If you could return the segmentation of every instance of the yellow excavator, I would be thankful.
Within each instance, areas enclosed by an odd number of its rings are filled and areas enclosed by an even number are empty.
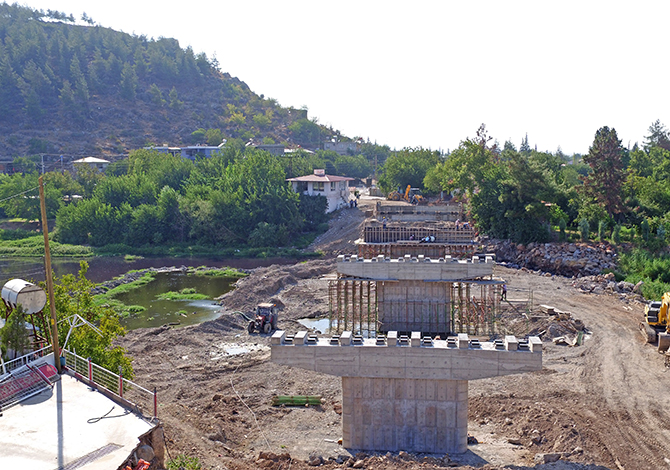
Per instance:
[[[411,185],[407,185],[406,189],[404,194],[398,190],[395,190],[388,194],[387,198],[388,200],[397,201],[403,200],[409,203],[414,204],[422,204],[426,202],[425,198],[420,194],[420,190],[417,188],[411,188]]]
[[[670,303],[670,291],[663,294],[661,301],[652,300],[645,306],[644,315],[644,322],[639,323],[640,329],[649,343],[654,343],[657,341],[659,332],[666,332],[670,333],[669,311]]]

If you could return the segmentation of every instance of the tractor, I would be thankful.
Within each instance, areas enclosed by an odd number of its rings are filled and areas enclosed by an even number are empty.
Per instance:
[[[268,334],[277,328],[278,308],[275,303],[262,303],[257,305],[255,313],[255,319],[249,321],[248,327],[248,331],[251,335],[256,330],[263,333]]]

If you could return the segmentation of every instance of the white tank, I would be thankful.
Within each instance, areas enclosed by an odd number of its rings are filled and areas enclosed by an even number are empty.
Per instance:
[[[1,296],[4,302],[14,309],[20,304],[26,314],[33,314],[41,311],[46,304],[47,299],[46,294],[43,289],[33,284],[21,279],[12,279],[5,284],[2,289]]]

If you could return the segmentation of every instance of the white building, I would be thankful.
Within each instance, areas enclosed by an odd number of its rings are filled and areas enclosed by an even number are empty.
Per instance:
[[[326,197],[328,204],[326,212],[329,213],[349,204],[350,193],[348,187],[348,182],[355,178],[327,175],[323,169],[315,169],[314,174],[300,177],[287,179],[292,185],[295,192],[313,196],[320,195]]]
[[[196,145],[184,147],[154,146],[143,148],[147,150],[154,150],[160,153],[170,154],[191,160],[195,160],[198,156],[206,158],[210,158],[217,152],[221,151],[227,140],[224,140],[220,145],[216,146]]]
[[[99,171],[104,171],[110,162],[106,160],[94,157],[84,157],[86,158],[79,159],[72,162],[75,165],[81,165],[83,164],[88,165],[93,168],[95,168]]]

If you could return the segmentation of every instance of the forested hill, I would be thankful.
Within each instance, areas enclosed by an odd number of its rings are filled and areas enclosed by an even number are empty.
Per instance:
[[[97,155],[123,154],[133,149],[152,144],[182,145],[200,143],[218,144],[222,138],[251,139],[258,143],[287,143],[291,146],[314,146],[339,133],[308,120],[306,110],[281,107],[276,100],[255,95],[244,82],[221,71],[217,62],[189,48],[182,49],[177,40],[168,38],[150,39],[94,25],[93,21],[84,15],[82,20],[89,25],[78,25],[72,16],[50,10],[46,12],[4,3],[0,7],[0,153],[0,157],[12,157],[36,154]]]

